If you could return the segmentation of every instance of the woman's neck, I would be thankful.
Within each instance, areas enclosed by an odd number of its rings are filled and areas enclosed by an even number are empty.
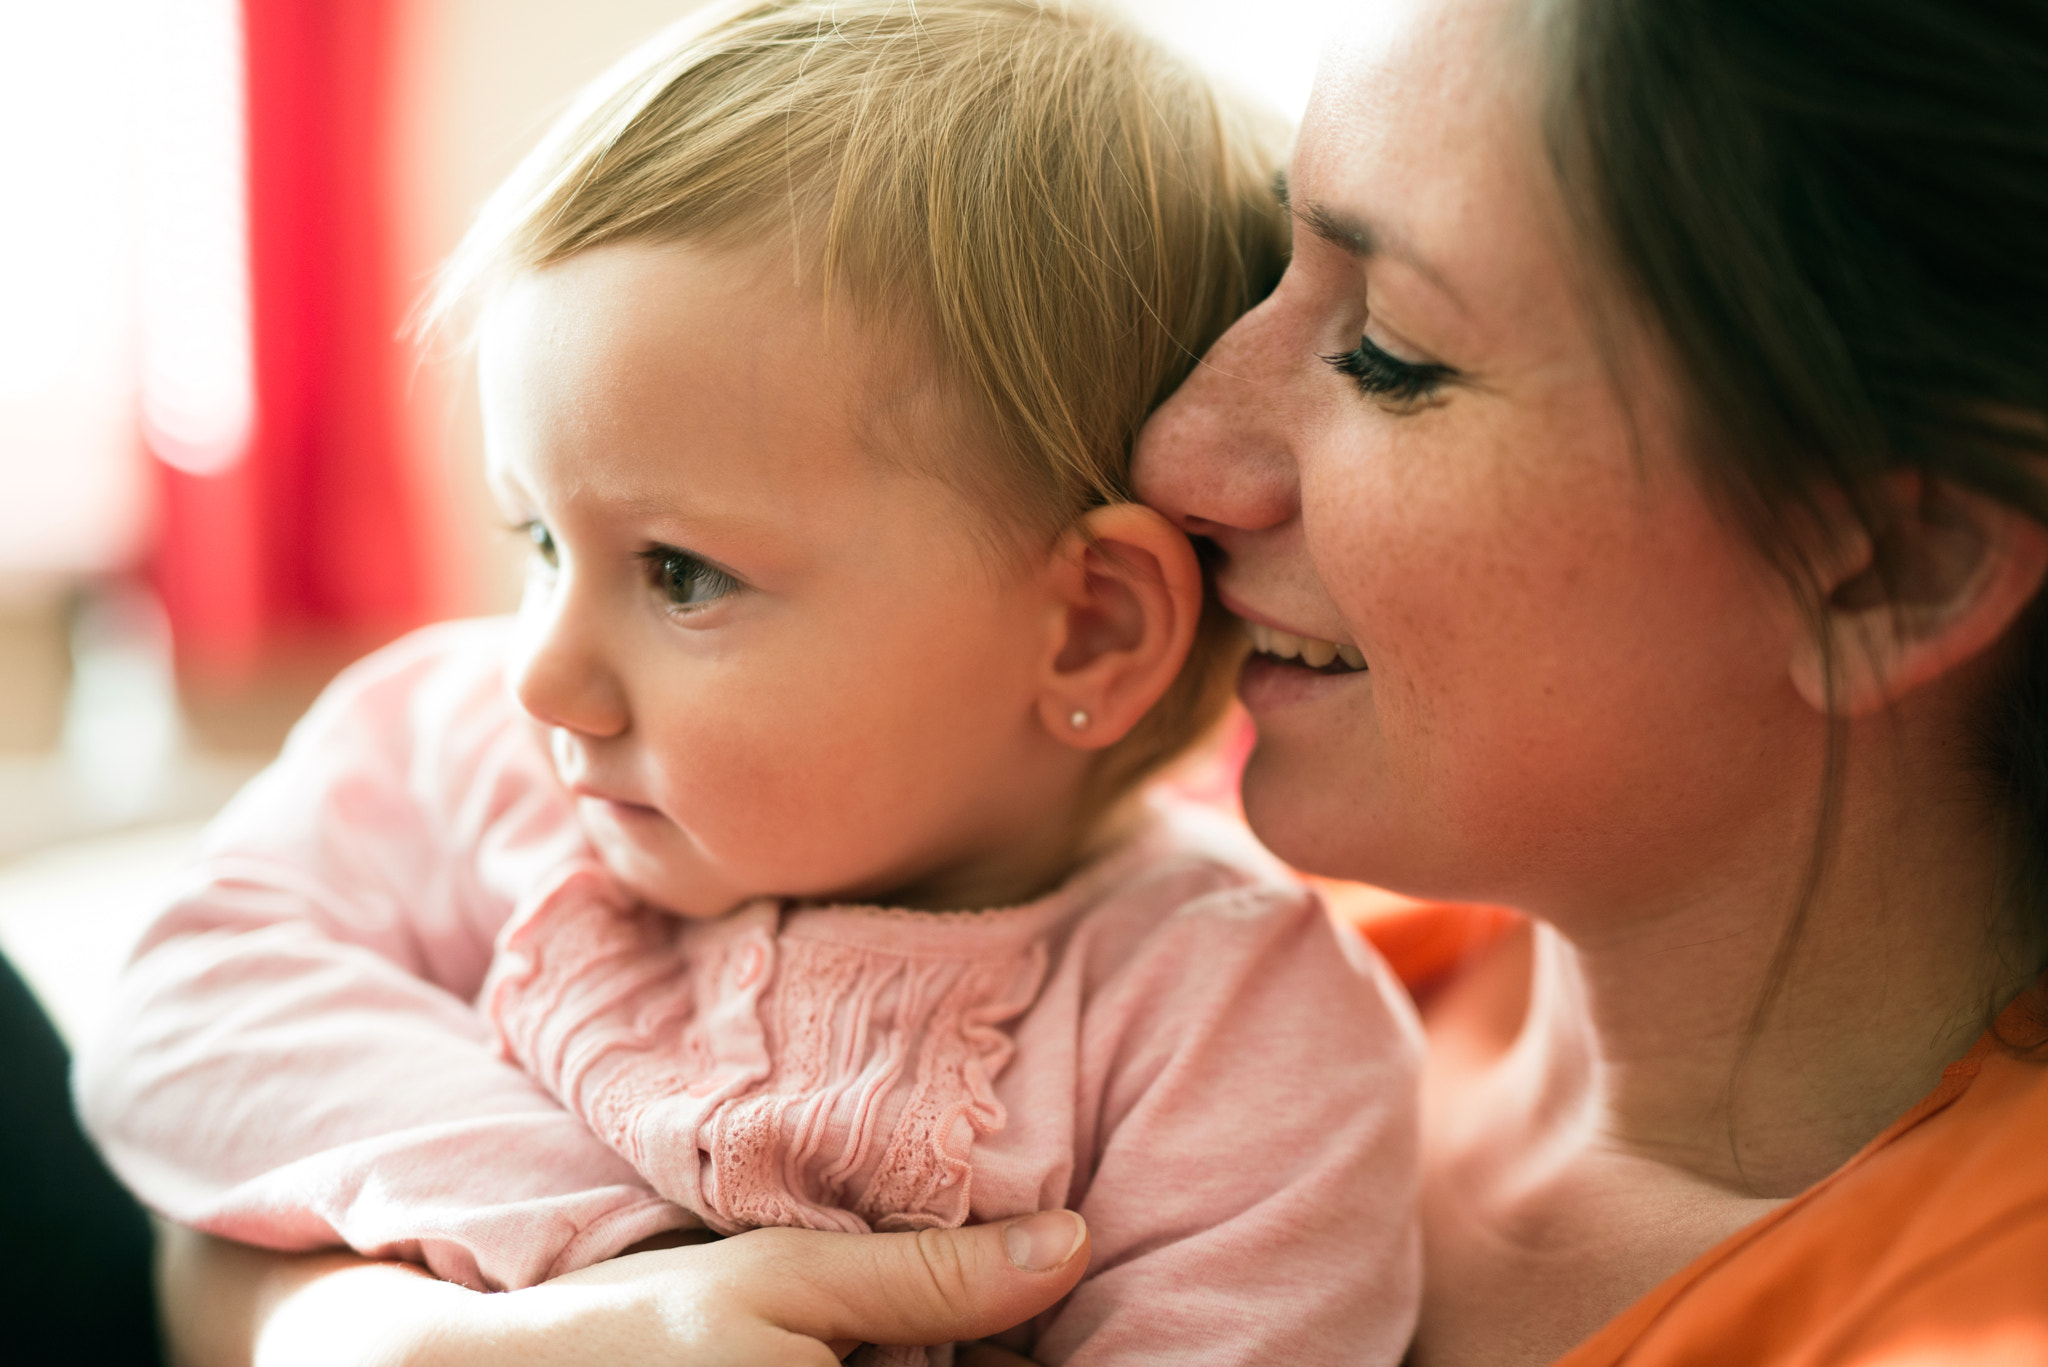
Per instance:
[[[1555,1054],[1554,1065],[1587,1069],[1602,1138],[1622,1149],[1739,1194],[1779,1197],[1796,1193],[1837,1167],[1913,1104],[1983,1029],[1988,1015],[2026,986],[2040,957],[2037,937],[1998,925],[1996,872],[2002,862],[1992,823],[1932,795],[1957,791],[1934,774],[1910,774],[1898,761],[1900,737],[1873,726],[1869,735],[1851,737],[1837,826],[1826,868],[1804,899],[1812,820],[1745,874],[1721,878],[1712,897],[1689,892],[1627,917],[1560,927],[1554,990],[1574,995],[1557,1019],[1582,1021],[1583,1040]]]
[[[1832,856],[1795,929],[1791,927],[1813,847],[1813,787],[1792,776],[1775,811],[1762,799],[1734,829],[1700,833],[1686,852],[1704,873],[1646,892],[1643,876],[1613,897],[1539,909],[1551,924],[1503,944],[1431,1002],[1424,1114],[1426,1296],[1414,1361],[1424,1366],[1549,1362],[1711,1247],[1833,1171],[1920,1099],[1981,1031],[1987,1014],[2028,984],[2041,947],[2037,936],[1994,933],[2000,853],[1993,824],[1962,808],[1954,774],[1906,765],[1911,729],[1904,722],[1851,732]]]

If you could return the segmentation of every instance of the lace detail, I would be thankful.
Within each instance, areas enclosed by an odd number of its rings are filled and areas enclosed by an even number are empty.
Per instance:
[[[958,1226],[969,1215],[973,1144],[1005,1124],[993,1083],[1014,1052],[1006,1027],[1031,1005],[1047,972],[1046,917],[1026,911],[944,926],[870,918],[849,909],[789,911],[764,901],[708,922],[687,920],[631,904],[597,865],[579,865],[558,878],[507,924],[483,999],[504,1050],[636,1167],[657,1190],[724,1234],[771,1224],[857,1232]]]
[[[1034,941],[1022,957],[974,962],[949,975],[928,971],[918,975],[918,988],[939,995],[930,1015],[945,1026],[929,1033],[917,1062],[915,1089],[856,1208],[879,1230],[960,1226],[969,1210],[969,1156],[973,1140],[1001,1129],[1006,1115],[993,1090],[993,1081],[1014,1052],[1014,1043],[999,1025],[1022,1014],[1035,997],[1048,961],[1044,941]]]

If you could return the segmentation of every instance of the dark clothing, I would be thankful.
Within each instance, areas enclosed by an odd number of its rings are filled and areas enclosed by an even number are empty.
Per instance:
[[[73,1113],[67,1081],[68,1058],[60,1038],[13,967],[0,957],[0,1327],[0,1361],[27,1367],[157,1367],[161,1360],[155,1336],[150,1274],[151,1233],[145,1213],[110,1174],[85,1138]]]

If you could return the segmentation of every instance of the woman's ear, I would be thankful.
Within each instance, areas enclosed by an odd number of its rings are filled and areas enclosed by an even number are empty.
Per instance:
[[[1114,504],[1092,510],[1064,535],[1052,567],[1056,620],[1038,704],[1041,721],[1055,738],[1081,749],[1103,749],[1121,739],[1173,683],[1191,647],[1202,610],[1203,579],[1188,537],[1152,509],[1137,504]]]
[[[2037,594],[2048,571],[2048,530],[2022,510],[1949,482],[1920,474],[1900,474],[1887,483],[1889,521],[1874,535],[1858,526],[1839,534],[1818,562],[1822,597],[1815,630],[1802,634],[1792,660],[1792,681],[1809,705],[1847,718],[1874,713],[1977,656],[1997,642]]]

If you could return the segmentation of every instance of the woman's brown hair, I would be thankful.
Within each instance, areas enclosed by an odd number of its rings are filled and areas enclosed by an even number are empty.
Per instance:
[[[1818,591],[1794,550],[1792,528],[1838,499],[1871,531],[1884,573],[1880,476],[1907,469],[1993,497],[2048,525],[2048,92],[2048,8],[2034,0],[1561,0],[1543,10],[1557,44],[1546,129],[1559,178],[1582,225],[1668,340],[1688,398],[1701,477],[1803,592]],[[2048,931],[2048,615],[2037,600],[2005,642],[2001,676],[1981,716],[1978,756],[2005,835],[2004,898],[1992,915],[2022,917],[2034,941]],[[1786,934],[1759,1018],[1786,969],[1801,915],[1825,864],[1841,763],[1837,726],[1809,889]]]

